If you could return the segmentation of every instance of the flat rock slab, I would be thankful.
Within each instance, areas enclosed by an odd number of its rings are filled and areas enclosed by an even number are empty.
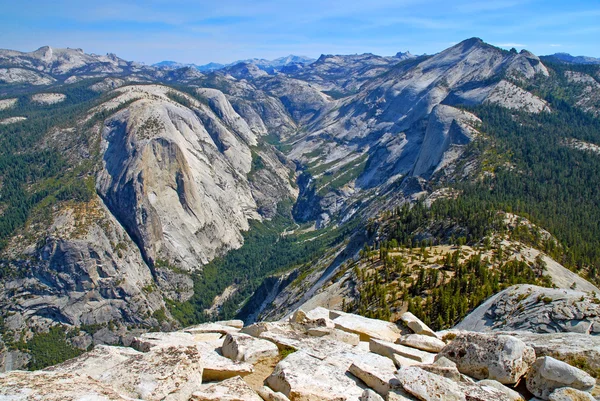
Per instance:
[[[358,315],[344,314],[334,319],[333,322],[336,328],[345,331],[359,335],[361,341],[368,341],[373,338],[393,342],[399,339],[403,333],[397,325],[393,323],[375,319],[366,318]]]
[[[488,379],[480,381],[476,383],[479,384],[477,385],[491,387],[502,392],[507,396],[510,401],[526,401],[521,394],[497,381]]]
[[[121,395],[106,384],[87,376],[64,372],[34,371],[36,372],[12,371],[0,375],[0,399],[14,401],[26,401],[30,400],[45,401],[84,400],[103,401],[124,401],[133,399]]]
[[[395,343],[376,339],[371,339],[369,346],[370,351],[387,357],[392,359],[395,354],[421,363],[434,363],[435,354],[430,353]]]
[[[202,386],[202,388],[194,393],[190,399],[190,401],[262,401],[262,399],[241,377],[234,377],[220,382]]]
[[[142,352],[147,352],[152,348],[158,346],[178,346],[185,347],[195,345],[196,343],[193,335],[183,332],[170,332],[168,333],[157,332],[153,333],[145,333],[140,336],[133,339],[131,346],[135,349]]]
[[[469,333],[459,335],[439,353],[438,357],[445,357],[455,362],[460,372],[478,379],[493,379],[505,384],[514,384],[526,373],[535,360],[535,351],[520,340],[515,337],[504,335]]]
[[[302,351],[298,351],[289,355],[277,365],[272,375],[267,378],[267,383],[273,390],[283,393],[292,401],[331,401],[358,400],[364,390],[352,379],[346,375],[346,371],[328,362],[317,359]]]
[[[458,384],[450,379],[428,372],[418,367],[405,367],[398,370],[396,376],[402,385],[405,391],[424,401],[466,401],[466,397]]]
[[[234,361],[247,362],[254,363],[262,359],[278,357],[279,353],[279,349],[273,342],[262,339],[259,339],[246,334],[238,333],[233,334],[231,333],[225,336],[222,348],[222,354]]]
[[[323,327],[315,327],[307,329],[307,334],[311,336],[318,337],[328,336],[328,338],[334,341],[344,342],[344,343],[355,346],[360,344],[360,336],[356,334],[348,332],[333,328]]]
[[[528,374],[526,384],[527,389],[535,396],[544,399],[548,399],[551,394],[557,389],[563,387],[570,387],[578,390],[591,391],[594,387],[596,383],[595,379],[587,373],[566,363],[550,357],[541,357],[536,360]]]
[[[233,327],[233,326],[216,322],[217,323],[206,323],[194,326],[189,327],[184,329],[183,332],[192,334],[203,333],[218,333],[223,334],[236,333],[241,330],[237,327]],[[231,324],[231,320],[225,323]]]
[[[385,397],[393,387],[398,387],[399,383],[395,377],[396,368],[394,364],[390,359],[373,353],[369,353],[364,355],[360,360],[354,361],[347,371],[361,380],[369,387],[380,395]]]
[[[425,351],[430,352],[438,353],[445,347],[446,343],[439,339],[428,335],[416,334],[410,334],[401,337],[398,342],[402,345],[408,346],[414,348]]]

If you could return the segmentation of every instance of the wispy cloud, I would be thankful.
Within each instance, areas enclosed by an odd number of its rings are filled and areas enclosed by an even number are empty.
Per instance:
[[[550,44],[550,47],[562,47],[562,45],[560,44]]]

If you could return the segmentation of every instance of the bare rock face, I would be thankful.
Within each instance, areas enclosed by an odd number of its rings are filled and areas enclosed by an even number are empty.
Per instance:
[[[509,331],[513,330],[542,333],[552,333],[569,332],[585,334],[597,334],[600,330],[600,306],[594,296],[582,291],[565,289],[556,289],[527,285],[518,285],[510,287],[491,297],[471,313],[457,325],[456,329],[487,332],[492,331]]]
[[[591,391],[596,384],[596,380],[587,373],[568,364],[550,357],[541,357],[536,360],[527,376],[527,389],[535,396],[546,400],[557,389],[563,387],[570,387],[578,390]]]
[[[488,335],[472,333],[459,335],[439,353],[438,357],[445,357],[455,362],[460,372],[478,379],[493,379],[505,384],[512,384],[517,382],[528,370],[535,360],[535,351],[520,340],[511,336],[501,335]]]
[[[510,109],[514,109],[523,110],[532,113],[539,113],[543,111],[550,111],[550,108],[547,102],[532,94],[505,80],[503,80],[498,83],[486,98],[484,102],[485,103],[497,104]]]

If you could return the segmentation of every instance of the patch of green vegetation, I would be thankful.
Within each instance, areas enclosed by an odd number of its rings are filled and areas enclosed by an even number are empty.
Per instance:
[[[283,359],[285,358],[296,351],[295,349],[290,347],[288,347],[281,349],[279,352],[280,358]]]
[[[70,334],[64,326],[52,326],[47,333],[35,333],[29,341],[16,343],[18,349],[31,355],[31,359],[27,366],[27,370],[37,370],[60,363],[64,361],[81,355],[84,351],[74,347],[67,342]]]
[[[223,304],[218,319],[226,319],[234,317],[244,301],[253,293],[267,276],[280,272],[288,271],[295,267],[314,261],[326,250],[345,240],[355,229],[358,223],[348,223],[341,228],[329,230],[325,233],[313,232],[296,235],[280,235],[286,229],[294,224],[291,214],[291,200],[278,204],[278,214],[269,221],[252,221],[250,230],[244,234],[244,245],[239,249],[230,251],[223,257],[217,258],[203,267],[201,272],[192,274],[194,282],[194,296],[185,302],[168,301],[169,312],[183,325],[190,325],[204,322],[214,317],[205,315],[204,310],[210,307],[216,295],[221,294],[228,285],[235,284],[239,290]]]

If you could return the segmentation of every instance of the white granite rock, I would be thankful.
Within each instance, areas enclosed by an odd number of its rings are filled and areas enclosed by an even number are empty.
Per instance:
[[[240,333],[233,334],[229,333],[225,337],[222,348],[222,354],[234,361],[249,362],[254,363],[262,359],[275,357],[279,355],[279,349],[275,344],[269,341],[253,337],[249,335]]]
[[[549,396],[557,389],[563,387],[569,387],[580,390],[587,391],[591,391],[596,384],[596,380],[587,373],[562,361],[546,356],[537,359],[531,368],[527,376],[526,386],[529,391],[537,397],[544,399],[549,399]]]
[[[416,334],[410,334],[401,337],[398,342],[403,345],[429,352],[433,352],[435,353],[440,352],[444,348],[446,344],[441,340],[437,338],[428,335]]]
[[[474,333],[467,333],[459,335],[439,353],[438,357],[445,357],[455,362],[460,372],[478,379],[493,379],[505,384],[515,383],[524,375],[535,360],[535,351],[523,342],[512,336]]]

